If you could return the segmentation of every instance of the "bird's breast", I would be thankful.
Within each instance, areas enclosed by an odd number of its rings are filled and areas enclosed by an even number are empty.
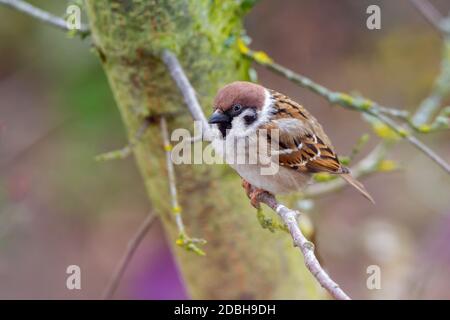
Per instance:
[[[228,137],[224,140],[220,139],[213,140],[213,146],[216,152],[223,157],[225,162],[235,169],[240,176],[254,186],[268,191],[275,194],[285,194],[304,188],[310,179],[310,175],[299,172],[292,169],[280,166],[270,155],[268,151],[261,152],[256,145],[258,141],[246,138],[239,139]]]

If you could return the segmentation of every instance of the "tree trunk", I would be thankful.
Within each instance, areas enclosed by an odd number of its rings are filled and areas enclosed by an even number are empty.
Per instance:
[[[133,137],[140,126],[144,117],[165,114],[174,114],[168,120],[170,129],[181,128],[192,129],[192,120],[175,85],[160,58],[163,49],[168,48],[177,55],[197,93],[206,114],[210,114],[213,96],[219,87],[231,81],[247,78],[249,63],[240,54],[235,41],[243,32],[242,18],[250,1],[224,0],[220,1],[202,0],[87,0],[87,7],[93,40],[98,51],[129,136]],[[157,121],[134,148],[134,154],[143,177],[152,206],[161,217],[188,292],[193,299],[248,299],[315,298],[323,295],[304,266],[302,258],[292,246],[292,241],[288,235],[282,232],[271,233],[261,227],[256,218],[255,212],[241,188],[239,176],[224,165],[176,165],[177,186],[187,230],[190,235],[205,238],[208,242],[204,249],[208,255],[202,258],[175,245],[177,234],[171,210],[166,171],[164,149]]]

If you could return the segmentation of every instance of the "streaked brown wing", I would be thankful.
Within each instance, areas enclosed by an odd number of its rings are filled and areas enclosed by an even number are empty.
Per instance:
[[[279,165],[303,172],[313,172],[347,173],[348,169],[342,166],[328,138],[320,125],[315,118],[311,115],[301,106],[282,94],[276,93],[277,112],[274,116],[274,120],[264,126],[268,131],[269,140],[273,141],[278,147]],[[278,129],[278,134],[279,135],[273,130]]]

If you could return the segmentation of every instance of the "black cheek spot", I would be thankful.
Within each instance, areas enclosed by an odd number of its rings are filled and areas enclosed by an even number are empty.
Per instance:
[[[252,124],[256,119],[257,118],[256,115],[252,114],[253,115],[248,115],[244,116],[244,119],[245,123],[247,126]]]

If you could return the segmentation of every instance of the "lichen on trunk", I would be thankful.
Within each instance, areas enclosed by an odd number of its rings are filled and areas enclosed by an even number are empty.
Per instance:
[[[247,78],[249,62],[241,56],[235,40],[243,34],[242,19],[252,0],[236,0],[87,0],[87,9],[93,40],[98,51],[130,139],[132,138],[146,116],[168,115],[169,128],[193,128],[193,122],[175,85],[160,58],[163,49],[170,49],[178,56],[197,93],[206,114],[210,114],[212,100],[217,89],[228,82]],[[197,256],[178,247],[174,243],[177,233],[171,212],[166,172],[164,151],[158,123],[150,127],[140,143],[134,149],[134,154],[146,186],[151,205],[161,217],[188,292],[193,299],[246,298],[252,299],[309,298],[321,297],[322,293],[304,266],[302,258],[292,246],[292,242],[288,235],[281,232],[271,233],[261,228],[253,209],[240,186],[240,177],[226,166],[198,165],[176,165],[177,186],[187,228],[190,234],[204,238],[209,241],[205,247],[206,257]]]

